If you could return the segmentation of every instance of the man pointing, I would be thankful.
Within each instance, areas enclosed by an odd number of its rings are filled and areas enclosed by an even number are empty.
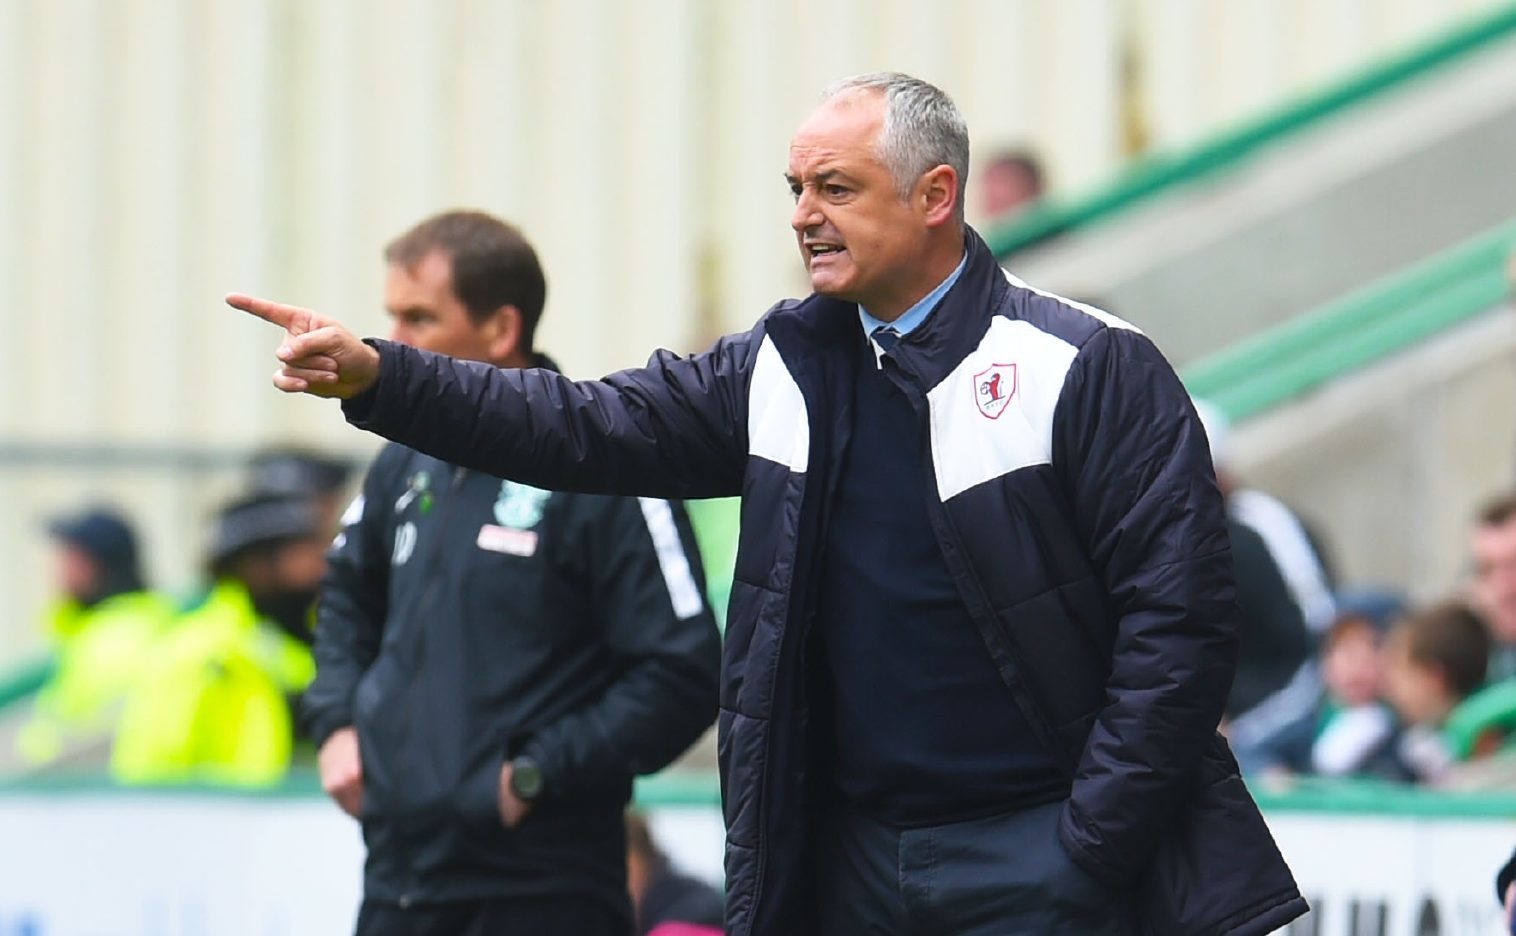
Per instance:
[[[727,929],[733,936],[815,934],[1265,934],[1306,910],[1216,728],[1232,674],[1236,617],[1228,543],[1204,434],[1173,371],[1143,334],[1108,314],[1039,292],[1004,273],[961,212],[969,142],[961,114],[940,89],[900,74],[853,77],[832,87],[792,140],[787,177],[795,205],[791,223],[815,293],[774,307],[751,329],[687,360],[661,351],[644,368],[578,383],[541,370],[500,370],[358,338],[317,313],[239,295],[228,302],[285,328],[278,388],[340,398],[352,423],[444,459],[543,487],[677,497],[743,496],[743,520],[727,629],[719,726],[727,839]]]

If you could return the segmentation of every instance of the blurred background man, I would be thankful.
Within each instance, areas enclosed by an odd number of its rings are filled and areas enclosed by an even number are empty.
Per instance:
[[[719,642],[683,506],[662,500],[553,493],[456,467],[395,444],[377,458],[335,544],[318,611],[317,678],[305,700],[324,787],[342,809],[361,819],[368,852],[358,936],[534,936],[545,933],[604,936],[631,932],[623,819],[633,776],[663,768],[714,721]],[[545,280],[533,249],[516,229],[480,212],[449,212],[422,222],[388,246],[385,302],[395,342],[500,367],[554,367],[532,344],[545,299]]]
[[[1472,562],[1472,600],[1489,624],[1494,642],[1491,660],[1491,678],[1504,679],[1516,676],[1516,494],[1507,493],[1490,501],[1478,511],[1470,537],[1470,550]]]
[[[1013,149],[1000,152],[991,156],[980,171],[980,212],[986,219],[998,222],[1008,220],[1033,207],[1041,200],[1045,191],[1044,171],[1040,160],[1029,150]]]
[[[711,886],[679,872],[655,840],[645,816],[635,812],[627,812],[627,880],[633,908],[636,936],[721,936],[724,910],[722,894]]]

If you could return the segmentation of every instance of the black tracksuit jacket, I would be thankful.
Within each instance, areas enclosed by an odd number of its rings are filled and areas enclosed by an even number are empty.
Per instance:
[[[404,905],[547,894],[586,896],[627,912],[623,815],[634,775],[659,770],[686,749],[715,719],[720,648],[689,523],[681,504],[664,500],[547,492],[457,467],[393,444],[379,454],[332,550],[317,613],[317,677],[304,698],[306,721],[318,745],[347,724],[357,726],[364,776],[365,896]],[[498,783],[503,761],[524,754],[536,757],[547,785],[524,822],[508,831],[498,817]]]

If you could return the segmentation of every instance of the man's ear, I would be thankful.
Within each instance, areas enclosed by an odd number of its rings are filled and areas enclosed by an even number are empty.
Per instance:
[[[486,321],[488,350],[491,362],[502,364],[524,354],[523,340],[524,336],[523,318],[517,306],[507,304],[498,308]]]
[[[922,175],[917,184],[917,197],[924,210],[926,223],[931,227],[951,222],[955,218],[959,197],[959,181],[957,173],[950,165],[942,164]]]

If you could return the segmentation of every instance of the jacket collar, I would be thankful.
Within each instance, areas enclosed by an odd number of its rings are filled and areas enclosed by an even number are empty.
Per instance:
[[[915,375],[925,391],[944,380],[962,360],[979,345],[995,312],[1003,301],[1009,286],[994,256],[977,232],[966,227],[965,242],[967,258],[963,273],[926,322],[902,338],[896,345],[893,354],[904,370]]]
[[[965,228],[965,269],[926,321],[899,341],[892,353],[906,371],[914,374],[926,391],[946,377],[981,341],[996,310],[1002,303],[1010,287],[990,249],[973,228]],[[812,356],[831,347],[851,352],[863,338],[857,304],[813,294],[806,299],[774,315],[768,328],[793,368],[803,367]]]

